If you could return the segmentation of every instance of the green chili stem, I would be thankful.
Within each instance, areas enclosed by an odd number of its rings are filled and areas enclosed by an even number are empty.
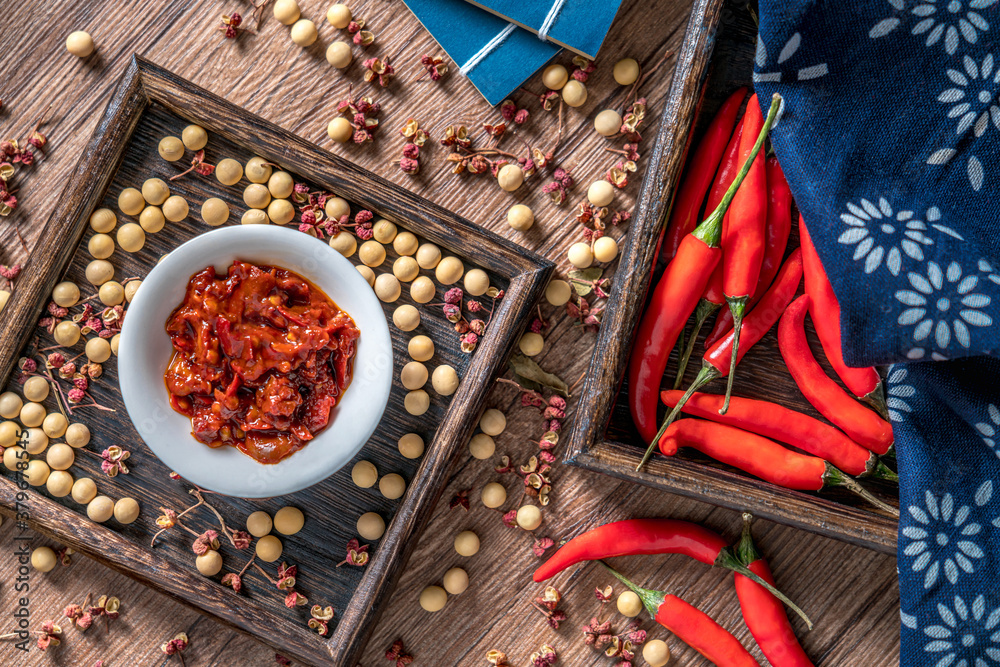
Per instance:
[[[813,629],[813,623],[803,610],[794,603],[783,593],[774,586],[763,580],[760,576],[748,569],[747,564],[737,553],[737,549],[730,546],[721,550],[719,557],[715,560],[715,565],[732,571],[752,580],[766,589],[803,619],[809,629]],[[759,555],[754,560],[760,559]]]
[[[871,474],[870,477],[886,481],[897,484],[899,483],[899,478],[897,473],[893,471],[880,461],[877,461]]]
[[[604,560],[598,561],[614,576],[639,596],[651,617],[655,617],[659,608],[665,599],[666,594],[662,592],[643,588],[636,585],[609,565]]]
[[[881,417],[887,421],[890,419],[883,389],[883,385],[880,381],[876,388],[871,392],[861,399],[865,403],[877,412]]]
[[[726,296],[726,300],[733,317],[734,334],[731,352],[730,368],[727,380],[727,384],[723,406],[719,411],[719,415],[725,415],[729,408],[733,383],[737,361],[740,338],[745,310],[749,298],[748,294],[743,296],[733,297]]]
[[[675,419],[691,396],[702,387],[720,376],[719,371],[709,363],[703,361],[703,365],[695,379],[683,396],[664,421],[659,430],[648,447],[642,459],[636,468],[637,473],[647,463],[659,441],[669,426]]]
[[[762,147],[780,108],[782,99],[779,94],[775,93],[772,98],[770,109],[760,132],[750,154],[716,208],[707,218],[696,227],[692,234],[707,245],[714,248],[721,246],[722,224],[725,215],[735,195],[749,171],[755,159]]]
[[[898,509],[878,499],[854,479],[842,471],[827,463],[824,475],[824,482],[830,486],[840,486],[854,493],[868,502],[898,519],[901,514]]]
[[[743,576],[747,576],[767,589],[791,608],[805,621],[809,630],[813,628],[812,622],[797,606],[792,603],[779,591],[748,569],[750,564],[763,559],[753,542],[751,530],[753,515],[747,511],[742,513],[743,524],[740,540],[735,547],[731,547],[733,556],[746,568],[750,575],[740,571]]]
[[[696,308],[694,318],[694,325],[692,333],[686,347],[679,343],[679,347],[684,347],[679,359],[678,366],[673,389],[679,389],[682,384],[688,363],[692,354],[701,329],[708,318],[720,308],[720,304],[716,304],[706,299],[701,299]]]
[[[762,558],[752,539],[751,529],[754,516],[749,512],[742,512],[743,525],[740,540],[736,547],[736,555],[743,564],[748,566],[752,563]]]

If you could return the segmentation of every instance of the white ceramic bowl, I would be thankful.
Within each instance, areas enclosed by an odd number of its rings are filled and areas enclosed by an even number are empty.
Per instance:
[[[203,233],[174,250],[148,274],[127,311],[121,335],[118,359],[119,379],[125,406],[136,430],[157,457],[186,480],[218,493],[247,498],[273,497],[298,491],[325,479],[351,460],[374,432],[382,416],[390,393],[393,371],[392,343],[381,305],[370,286],[350,262],[324,242],[296,230],[272,226],[226,227]],[[164,326],[171,312],[181,303],[190,277],[211,264],[223,275],[235,259],[286,268],[310,280],[353,318],[360,331],[351,383],[331,415],[330,425],[299,451],[276,464],[262,465],[233,447],[211,448],[193,438],[190,419],[171,409],[163,376],[173,350]]]

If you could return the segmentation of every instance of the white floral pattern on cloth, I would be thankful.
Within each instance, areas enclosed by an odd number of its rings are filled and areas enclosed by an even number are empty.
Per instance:
[[[955,54],[963,39],[970,44],[977,43],[980,35],[990,30],[990,24],[979,11],[995,4],[999,0],[919,0],[907,13],[905,0],[888,0],[888,4],[896,11],[896,15],[881,20],[870,29],[868,34],[871,39],[877,39],[894,32],[907,19],[912,18],[915,22],[910,28],[910,34],[923,38],[926,46],[930,47],[940,44],[949,55]]]
[[[978,263],[978,267],[980,271],[987,274],[986,278],[995,284],[1000,285],[1000,274],[996,273],[990,261],[984,258],[981,258]]]
[[[930,640],[924,646],[924,652],[940,657],[933,667],[988,667],[1000,663],[1000,633],[996,630],[1000,622],[1000,608],[990,610],[983,595],[977,595],[969,606],[960,595],[955,595],[950,606],[939,602],[936,607],[937,616],[922,631]],[[959,658],[960,651],[964,656]]]
[[[869,39],[879,39],[896,31],[905,21],[912,18],[916,21],[909,30],[912,35],[925,36],[925,45],[932,46],[942,44],[947,55],[956,55],[963,40],[971,47],[980,42],[979,37],[991,30],[991,25],[981,11],[995,7],[1000,0],[919,0],[908,10],[906,0],[887,0],[896,14],[879,21],[868,32]],[[961,67],[946,67],[945,74],[950,81],[938,96],[937,101],[948,106],[948,118],[957,119],[955,139],[959,138],[972,127],[977,138],[983,136],[991,121],[1000,131],[1000,105],[998,101],[998,86],[1000,82],[1000,67],[992,54],[987,53],[978,61],[967,53],[961,53]],[[987,175],[982,152],[963,155],[966,176],[973,191],[980,192],[986,183]],[[952,146],[945,146],[932,151],[926,159],[926,165],[939,166],[949,164],[960,152]],[[989,154],[996,153],[995,142],[991,142]]]
[[[1000,458],[1000,451],[996,447],[996,439],[1000,430],[1000,409],[995,405],[991,403],[987,408],[988,422],[985,420],[974,425],[983,437],[983,442],[994,451],[994,453]]]
[[[986,133],[991,124],[1000,132],[1000,65],[992,54],[988,54],[979,62],[967,55],[962,58],[962,70],[950,68],[945,72],[952,85],[941,92],[937,99],[941,103],[950,105],[947,118],[958,119],[955,135],[956,141],[971,128],[975,137],[980,138]],[[965,165],[966,175],[973,190],[980,192],[986,182],[986,171],[983,160],[976,154],[969,151]],[[957,148],[945,147],[934,151],[927,160],[928,165],[947,165],[959,152]],[[998,149],[995,134],[987,140],[988,152],[992,154]]]
[[[916,389],[910,384],[902,384],[907,380],[908,371],[905,366],[894,364],[888,370],[887,394],[886,403],[890,419],[895,422],[901,422],[904,418],[903,413],[913,412],[908,400],[916,395]]]
[[[909,271],[907,278],[912,289],[897,290],[894,298],[907,307],[897,318],[897,323],[902,326],[913,326],[912,339],[919,344],[929,340],[937,346],[935,359],[946,359],[946,352],[954,341],[967,350],[970,345],[969,326],[980,327],[991,327],[994,319],[982,310],[991,304],[991,297],[975,291],[980,278],[974,274],[964,275],[961,266],[953,260],[944,271],[935,261],[926,263],[926,274]],[[923,347],[914,347],[909,354],[910,358],[917,359],[924,357],[925,351]]]
[[[979,64],[971,57],[967,55],[962,59],[963,70],[948,68],[945,73],[953,86],[942,91],[937,98],[938,102],[952,105],[947,113],[949,118],[959,118],[955,135],[962,135],[972,126],[976,137],[982,136],[989,127],[991,118],[994,126],[1000,131],[1000,107],[997,100],[1000,81],[1000,67],[996,67],[993,54],[987,54]]]
[[[975,570],[976,561],[986,556],[976,537],[984,530],[978,521],[969,521],[973,508],[964,504],[956,508],[956,503],[951,493],[946,493],[938,499],[931,491],[925,491],[924,506],[911,505],[906,511],[915,523],[910,523],[901,529],[901,535],[909,541],[902,551],[904,556],[914,558],[909,568],[914,572],[923,573],[925,589],[931,589],[938,581],[941,575],[952,584],[956,584],[961,573],[972,574]],[[987,505],[992,499],[992,481],[986,481],[977,491],[973,502],[978,508]]]
[[[851,202],[846,203],[847,212],[841,213],[840,218],[848,227],[838,238],[838,243],[854,246],[853,260],[857,261],[863,259],[865,273],[871,274],[884,265],[893,276],[899,275],[902,266],[903,254],[917,261],[924,261],[923,246],[933,245],[934,241],[926,232],[933,229],[961,241],[963,237],[953,229],[940,223],[941,211],[935,206],[930,207],[921,220],[912,210],[895,211],[885,197],[879,197],[876,203],[862,197],[858,204]]]
[[[986,182],[986,173],[982,162],[977,155],[969,155],[966,161],[966,174],[969,183],[975,192],[979,192],[983,187]],[[935,151],[927,160],[927,165],[938,166],[949,164],[959,151],[953,148],[943,148]]]
[[[776,83],[782,81],[782,71],[761,72],[757,71],[767,67],[768,56],[767,47],[758,35],[755,57],[756,67],[753,76],[753,82],[772,82]],[[826,62],[799,68],[795,71],[795,80],[802,81],[815,79],[825,76],[830,72]],[[801,33],[795,32],[787,41],[779,53],[775,65],[782,65],[793,57],[799,49],[802,43]]]

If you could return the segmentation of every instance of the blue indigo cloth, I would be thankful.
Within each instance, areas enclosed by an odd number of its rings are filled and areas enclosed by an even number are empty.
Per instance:
[[[1000,351],[1000,70],[1000,0],[868,0],[853,3],[807,0],[762,0],[753,82],[765,112],[775,91],[784,97],[782,115],[771,135],[774,147],[841,305],[845,361],[852,365],[890,364],[886,387],[899,461],[901,515],[898,555],[902,615],[901,662],[906,667],[994,667],[1000,664],[1000,364],[993,359]]]
[[[1000,485],[996,443],[1000,438],[1000,399],[995,380],[1000,374],[1000,362],[994,359],[970,357],[958,361],[894,364],[888,371],[888,401],[897,443],[902,512],[898,549],[898,567],[901,595],[902,642],[901,665],[986,667],[1000,664],[1000,538]]]

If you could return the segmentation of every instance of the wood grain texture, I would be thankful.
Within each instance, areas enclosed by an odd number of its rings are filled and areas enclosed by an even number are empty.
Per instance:
[[[690,59],[694,73],[710,74],[702,87],[702,76],[693,76],[686,91],[676,79],[671,93],[687,101],[674,112],[669,104],[665,113],[678,121],[673,125],[662,124],[649,165],[650,176],[645,179],[604,322],[581,395],[580,417],[571,433],[565,460],[572,464],[735,509],[748,509],[763,517],[892,554],[896,548],[897,519],[853,494],[832,488],[817,495],[784,489],[685,449],[672,457],[656,456],[642,472],[635,472],[647,446],[634,429],[628,407],[629,386],[624,376],[631,353],[631,336],[643,313],[644,300],[625,296],[646,292],[651,272],[657,280],[664,268],[657,265],[656,248],[684,156],[683,145],[705,128],[718,107],[738,85],[751,85],[754,25],[746,9],[715,6],[726,17],[717,40],[712,39],[711,26],[703,33],[691,32],[678,57]],[[804,399],[783,364],[773,330],[747,354],[737,369],[734,395],[772,400],[823,420],[822,416]],[[892,486],[865,482],[873,494],[890,505],[898,506],[898,493]],[[697,345],[690,364],[685,388],[700,365],[704,345]],[[675,348],[664,377],[664,386],[671,386],[676,373],[677,353]],[[815,351],[830,375],[830,368],[818,346],[810,322],[809,329]],[[706,391],[723,392],[725,379],[712,384]],[[704,93],[703,109],[694,104],[699,89]],[[797,230],[791,234],[789,250],[797,246]],[[711,320],[701,333],[703,338],[711,329]]]
[[[593,116],[625,97],[611,78],[611,66],[619,57],[634,57],[647,67],[680,46],[692,3],[662,0],[624,2],[587,84],[591,96],[583,107],[566,115],[566,133],[557,158],[573,168],[579,184],[564,208],[554,207],[541,191],[543,178],[510,195],[481,179],[452,175],[443,164],[444,148],[429,146],[419,176],[404,175],[394,165],[404,141],[395,132],[408,117],[415,117],[437,137],[445,125],[461,120],[469,125],[499,118],[454,71],[437,84],[415,82],[422,70],[414,61],[422,53],[441,54],[430,37],[400,4],[381,0],[349,3],[378,35],[370,54],[398,56],[400,75],[386,92],[361,83],[360,60],[367,56],[356,47],[354,64],[343,73],[331,69],[322,57],[325,46],[342,35],[322,20],[328,3],[300,0],[303,15],[316,20],[321,41],[305,51],[290,42],[287,29],[268,15],[259,33],[228,42],[213,31],[221,13],[247,9],[239,0],[169,3],[164,0],[77,3],[11,4],[0,23],[0,46],[17,55],[0,82],[0,137],[28,130],[48,102],[53,102],[49,150],[20,188],[21,212],[0,222],[0,263],[23,261],[28,255],[17,240],[16,225],[32,249],[42,242],[41,227],[70,177],[130,56],[137,52],[224,98],[559,263],[564,275],[566,249],[580,237],[570,212],[590,181],[601,176],[613,160],[602,147],[616,145],[592,132]],[[450,464],[447,486],[420,538],[360,661],[364,667],[388,665],[382,654],[393,639],[402,638],[420,665],[482,666],[487,649],[502,648],[521,667],[541,642],[549,642],[559,650],[560,664],[603,667],[612,661],[581,642],[577,627],[599,612],[621,626],[622,618],[594,600],[592,587],[609,583],[599,566],[580,566],[556,579],[570,620],[554,632],[529,603],[542,590],[528,581],[537,560],[530,552],[530,537],[503,527],[498,515],[475,502],[484,483],[501,480],[509,489],[508,510],[520,494],[516,482],[495,475],[492,461],[476,461],[464,449]],[[275,651],[91,560],[77,555],[72,566],[31,576],[33,623],[55,615],[66,603],[108,592],[122,597],[124,614],[110,632],[69,630],[59,650],[25,655],[0,642],[0,663],[29,666],[90,665],[100,657],[109,665],[175,665],[158,646],[182,629],[192,637],[186,664],[198,667],[271,667]],[[759,546],[771,561],[777,580],[818,622],[813,633],[794,626],[817,666],[898,665],[898,595],[894,558],[783,526],[761,522],[756,531]],[[734,512],[570,466],[556,465],[556,489],[540,533],[563,540],[595,525],[632,516],[669,516],[703,522],[734,539],[739,518]],[[618,559],[617,566],[646,585],[674,590],[716,618],[748,646],[754,643],[741,621],[730,578],[678,557]],[[334,146],[324,134],[334,105],[352,83],[356,92],[375,93],[383,102],[383,134],[370,146]],[[539,363],[573,383],[585,373],[596,336],[581,332],[563,311],[542,304],[542,313],[551,322]],[[493,389],[487,404],[507,411],[509,428],[497,439],[498,449],[520,463],[537,450],[539,418],[508,388]],[[619,198],[622,208],[631,206],[664,105],[675,61],[671,58],[640,92],[649,99],[650,117],[638,173]],[[472,587],[433,617],[422,612],[416,601],[421,589],[456,564],[469,570]],[[528,142],[550,141],[557,123],[523,92],[515,98],[532,109],[532,121],[517,130]],[[6,520],[0,533],[0,577],[4,610],[11,608],[13,535]],[[63,52],[65,35],[79,28],[94,34],[100,54],[81,62]],[[503,214],[511,203],[528,203],[536,213],[536,226],[526,234],[508,229]],[[704,666],[704,659],[647,621],[651,636],[668,640],[679,667]],[[474,558],[459,558],[451,546],[454,535],[467,527],[478,531],[483,548]],[[746,72],[747,63],[734,54],[712,62],[712,77],[729,70]],[[457,491],[472,488],[472,511],[449,510],[447,502]],[[724,6],[721,24],[734,19],[742,2]],[[535,93],[543,88],[537,75],[524,86]],[[31,546],[58,543],[34,533]],[[572,418],[579,418],[579,406],[571,400]],[[557,60],[571,67],[569,54]]]
[[[8,378],[20,351],[25,345],[54,286],[80,241],[90,215],[105,191],[123,156],[127,142],[148,103],[140,81],[137,63],[130,63],[123,74],[121,81],[95,134],[86,151],[87,159],[81,160],[69,181],[82,185],[71,197],[60,198],[58,205],[42,229],[42,237],[48,240],[41,252],[33,253],[26,264],[24,277],[4,310],[4,320],[9,323],[0,342],[0,378]]]
[[[356,459],[375,459],[382,474],[392,469],[402,472],[410,487],[400,502],[372,501],[373,492],[356,488],[349,480],[350,466],[312,488],[279,499],[304,509],[315,525],[286,541],[282,559],[297,564],[305,560],[324,564],[322,571],[296,578],[320,606],[331,604],[342,611],[329,638],[322,638],[305,628],[305,609],[271,608],[260,598],[236,596],[219,584],[191,570],[191,552],[150,548],[150,539],[157,530],[153,507],[185,508],[182,485],[170,482],[161,463],[144,450],[117,391],[115,361],[92,390],[95,399],[113,410],[76,415],[82,408],[68,407],[74,420],[85,419],[92,432],[115,434],[77,452],[94,454],[113,444],[134,453],[131,474],[102,479],[98,462],[90,459],[73,469],[100,479],[100,493],[116,498],[134,496],[148,512],[138,525],[95,526],[70,499],[50,503],[46,498],[30,498],[27,525],[113,566],[277,647],[289,646],[292,657],[313,664],[352,665],[414,543],[410,538],[423,525],[439,495],[448,462],[473,431],[490,386],[528,320],[554,265],[547,261],[262,120],[138,57],[127,69],[88,150],[47,226],[79,240],[92,210],[102,206],[116,211],[119,192],[155,175],[188,201],[192,212],[185,220],[165,226],[138,252],[127,254],[119,250],[110,259],[123,276],[145,276],[161,255],[208,228],[199,218],[200,204],[211,196],[222,197],[233,210],[229,224],[239,224],[242,182],[226,188],[213,177],[190,173],[182,180],[168,180],[188,166],[166,163],[157,154],[160,137],[180,135],[186,123],[197,123],[215,135],[205,150],[212,161],[232,156],[244,163],[255,154],[283,168],[314,191],[330,191],[351,201],[355,213],[363,207],[435,243],[467,264],[486,269],[494,286],[507,292],[494,308],[489,328],[472,355],[461,352],[452,326],[438,308],[422,307],[422,325],[411,334],[392,326],[394,366],[400,369],[407,359],[406,346],[412,335],[430,335],[436,346],[431,366],[450,365],[464,381],[452,398],[434,397],[434,409],[417,418],[402,407],[406,389],[396,380],[380,427]],[[84,243],[68,258],[65,245],[47,245],[34,255],[29,270],[48,279],[40,290],[18,290],[13,306],[21,316],[35,321],[42,314],[55,280],[72,280],[83,287],[84,299],[94,293],[84,274],[91,258]],[[385,535],[372,546],[372,557],[361,576],[350,568],[336,569],[358,517],[373,505],[390,525]],[[264,508],[278,499],[263,503],[212,495],[209,502],[237,528],[244,523],[250,505]],[[428,446],[420,463],[402,458],[396,447],[400,425],[423,436]],[[7,470],[0,509],[13,516],[18,510],[16,477]],[[42,351],[56,342],[41,329],[20,354],[44,363]],[[0,340],[0,354],[11,361],[1,372],[11,373],[19,336]],[[401,303],[413,303],[408,294],[382,306],[387,319]],[[238,572],[248,555],[224,553],[231,559],[227,571]],[[379,271],[384,273],[398,255],[390,249]],[[46,403],[50,413],[60,409],[54,389]],[[63,352],[70,358],[82,350],[85,339]],[[252,574],[244,579],[266,589],[269,584]],[[305,537],[312,548],[298,550],[294,546]],[[8,390],[18,390],[17,374],[8,381]],[[176,531],[164,536],[163,542],[176,541]],[[137,218],[117,212],[122,223]],[[266,484],[267,469],[260,470],[260,484]],[[60,277],[61,259],[70,268]],[[106,187],[96,191],[90,180]],[[357,510],[330,512],[348,506]]]

